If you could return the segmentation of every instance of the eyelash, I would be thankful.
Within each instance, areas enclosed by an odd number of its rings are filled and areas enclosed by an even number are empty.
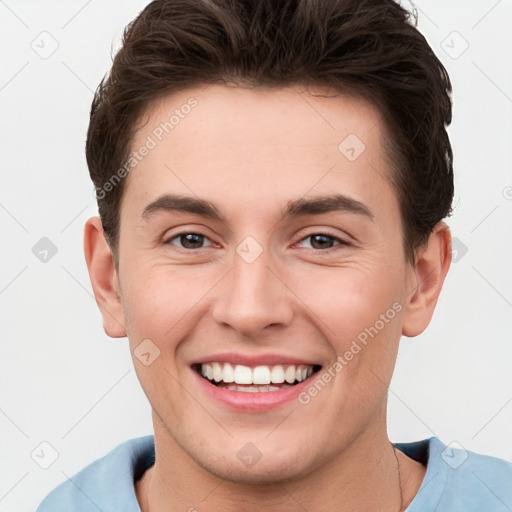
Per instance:
[[[300,242],[312,237],[317,236],[321,236],[329,238],[338,243],[337,247],[344,246],[348,246],[353,245],[349,241],[345,240],[327,232],[315,232],[301,238]],[[311,249],[312,251],[329,252],[336,250],[336,246],[329,248],[325,250],[319,249]]]
[[[327,232],[314,232],[300,239],[299,242],[302,242],[306,240],[315,236],[323,236],[329,238],[338,243],[338,247],[341,246],[351,246],[352,244],[346,240],[333,235]],[[176,234],[167,240],[163,242],[165,246],[166,245],[175,245],[171,243],[174,240],[186,235],[198,235],[205,238],[209,240],[208,236],[202,233],[193,231],[188,233],[188,231]],[[324,253],[329,253],[334,250],[336,250],[336,246],[325,249],[307,249],[310,251]],[[188,249],[180,247],[183,250],[190,254],[195,254],[202,249],[204,249],[204,247],[197,249]]]

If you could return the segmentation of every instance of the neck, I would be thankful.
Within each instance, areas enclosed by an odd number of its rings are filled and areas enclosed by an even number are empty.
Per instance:
[[[155,463],[136,484],[136,491],[142,512],[151,512],[187,510],[193,511],[205,508],[213,512],[259,512],[266,509],[281,512],[295,512],[299,508],[321,512],[332,510],[335,502],[337,512],[360,510],[396,512],[403,511],[419,489],[425,473],[425,467],[394,449],[386,435],[377,435],[373,430],[360,435],[348,446],[325,461],[321,461],[306,474],[283,480],[276,475],[267,474],[250,483],[237,480],[235,473],[225,478],[213,474],[192,460],[174,441],[167,431],[155,421],[155,448],[157,455]]]

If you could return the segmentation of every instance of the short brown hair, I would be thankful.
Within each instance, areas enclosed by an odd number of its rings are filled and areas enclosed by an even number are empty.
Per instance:
[[[112,178],[128,159],[132,139],[138,122],[151,103],[168,94],[203,84],[222,83],[256,86],[288,86],[297,84],[326,85],[342,94],[351,94],[369,101],[380,109],[388,129],[388,154],[395,167],[391,180],[400,204],[405,252],[408,260],[413,261],[415,250],[425,242],[436,224],[451,213],[453,194],[452,150],[446,128],[451,122],[452,109],[450,80],[446,70],[416,27],[418,18],[392,0],[156,0],[149,4],[125,29],[121,48],[114,58],[111,70],[100,83],[93,99],[86,145],[86,154],[90,175],[96,187],[99,211],[105,233],[116,262],[119,239],[120,205],[126,178],[112,185]]]

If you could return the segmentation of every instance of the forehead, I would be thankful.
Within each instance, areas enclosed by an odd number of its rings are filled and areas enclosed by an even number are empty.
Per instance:
[[[145,112],[131,145],[132,152],[145,153],[129,173],[123,201],[129,196],[131,206],[137,206],[141,214],[145,203],[166,191],[198,196],[208,199],[229,198],[230,204],[245,205],[247,210],[257,205],[268,205],[312,193],[332,193],[335,187],[347,189],[356,200],[379,194],[379,187],[389,187],[385,176],[390,172],[383,143],[383,123],[379,111],[364,100],[334,93],[326,88],[305,89],[296,86],[283,88],[249,88],[209,85],[181,91],[158,100]]]
[[[380,111],[364,99],[342,94],[326,87],[305,88],[300,86],[280,87],[261,87],[249,88],[238,86],[206,85],[180,91],[154,101],[146,110],[133,140],[135,147],[150,132],[159,140],[171,134],[178,138],[181,133],[191,136],[202,132],[205,125],[214,129],[208,135],[208,140],[222,139],[223,144],[230,142],[234,146],[241,142],[245,147],[267,141],[270,145],[297,144],[323,145],[331,147],[345,134],[357,134],[370,144],[379,138],[381,127]],[[376,137],[370,140],[371,131]],[[297,123],[291,126],[290,119]],[[229,140],[225,139],[224,135],[229,135]],[[173,148],[177,153],[180,147]]]

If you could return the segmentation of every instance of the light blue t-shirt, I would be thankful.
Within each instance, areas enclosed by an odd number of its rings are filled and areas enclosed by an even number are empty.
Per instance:
[[[512,463],[498,458],[466,451],[461,447],[447,446],[436,437],[410,443],[393,443],[396,447],[408,456],[428,466],[421,487],[405,512],[512,512]],[[42,502],[36,512],[140,512],[135,492],[134,483],[155,461],[154,440],[152,435],[127,441],[118,446],[105,456],[92,463],[53,490]]]

